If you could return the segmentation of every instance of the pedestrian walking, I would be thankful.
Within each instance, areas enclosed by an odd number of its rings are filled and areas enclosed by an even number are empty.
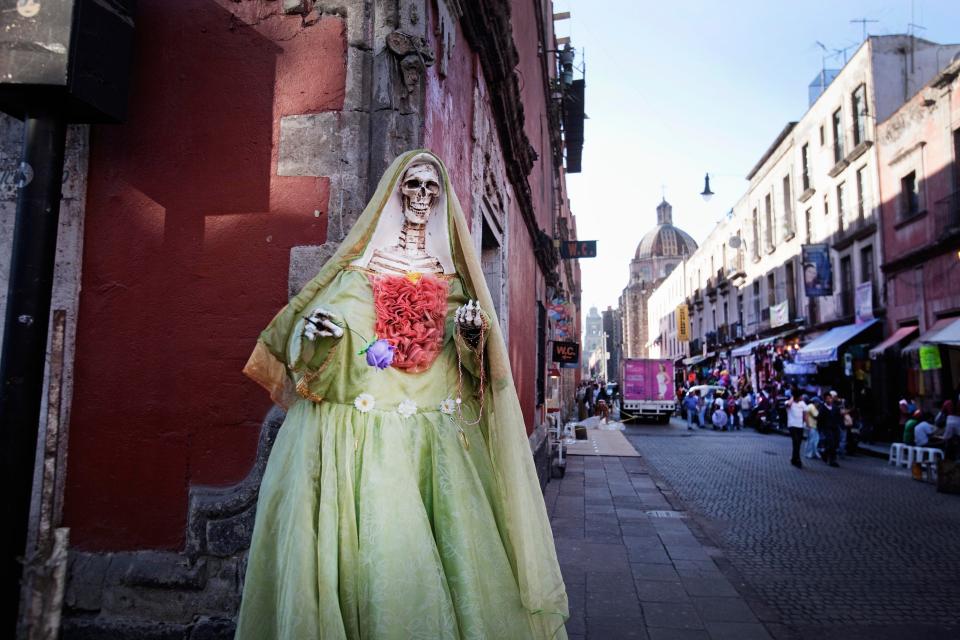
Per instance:
[[[818,422],[818,427],[825,445],[824,460],[832,467],[839,467],[837,460],[837,448],[839,444],[840,432],[842,421],[839,404],[837,400],[838,394],[834,391],[830,391],[826,398],[826,404]]]
[[[806,444],[804,450],[804,455],[809,459],[819,458],[818,446],[820,438],[818,428],[818,422],[819,408],[821,405],[820,397],[816,397],[808,401],[805,395],[803,400],[807,401],[807,407],[805,416],[806,430]]]
[[[804,420],[807,407],[806,403],[802,398],[798,399],[792,394],[788,390],[786,403],[787,425],[792,444],[791,464],[798,468],[802,468],[802,463],[800,457],[800,450],[803,438],[804,430]]]
[[[731,431],[740,428],[738,418],[739,404],[731,390],[730,396],[726,402],[726,411],[728,415],[728,426]]]
[[[752,400],[749,386],[745,386],[741,392],[740,397],[740,424],[741,428],[746,425],[746,422],[749,418],[752,407]]]
[[[693,430],[693,422],[694,416],[699,412],[699,391],[694,391],[693,393],[689,393],[684,396],[683,405],[685,412],[688,430]]]
[[[706,427],[706,420],[709,416],[709,413],[712,409],[712,397],[710,392],[708,391],[705,396],[700,396],[698,406],[698,425],[701,429]]]
[[[609,422],[609,398],[605,384],[601,384],[596,398],[596,415],[600,417],[601,421],[605,424]]]

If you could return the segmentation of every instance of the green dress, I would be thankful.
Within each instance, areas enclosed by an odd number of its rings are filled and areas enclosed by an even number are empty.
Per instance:
[[[476,417],[477,362],[462,349],[463,367],[459,367],[453,328],[453,310],[468,301],[459,277],[450,278],[443,347],[431,366],[421,373],[408,373],[391,367],[379,370],[366,364],[361,336],[372,337],[376,320],[369,276],[361,270],[344,269],[306,307],[321,306],[334,312],[349,329],[341,339],[321,338],[314,344],[304,344],[297,327],[288,344],[288,365],[306,362],[320,374],[310,382],[309,393],[320,402],[303,397],[291,406],[271,453],[262,483],[236,636],[241,639],[399,639],[489,638],[518,640],[535,636],[531,613],[524,608],[505,544],[505,518],[497,499],[497,482],[483,425],[462,424],[444,411],[462,388],[463,416],[470,422]],[[354,402],[363,393],[374,397],[374,408],[362,412]],[[396,410],[405,399],[416,403],[416,413],[406,417]]]

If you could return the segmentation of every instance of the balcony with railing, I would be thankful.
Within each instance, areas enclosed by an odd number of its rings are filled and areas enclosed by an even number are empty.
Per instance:
[[[725,278],[729,280],[735,280],[742,279],[746,277],[743,251],[736,251],[736,253],[728,259],[725,269]]]

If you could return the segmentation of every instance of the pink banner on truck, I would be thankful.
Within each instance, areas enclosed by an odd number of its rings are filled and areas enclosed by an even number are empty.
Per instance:
[[[661,400],[675,400],[673,363],[668,360],[645,360],[629,359],[624,362],[624,386],[623,395],[624,399]]]

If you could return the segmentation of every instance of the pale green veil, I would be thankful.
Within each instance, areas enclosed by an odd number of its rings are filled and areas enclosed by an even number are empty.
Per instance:
[[[478,258],[472,244],[466,221],[444,165],[438,157],[426,150],[414,150],[397,157],[384,173],[371,200],[336,252],[323,266],[318,273],[277,315],[261,334],[244,372],[266,388],[276,402],[287,408],[297,397],[285,363],[286,346],[294,325],[310,311],[307,306],[343,269],[363,254],[377,226],[381,213],[405,170],[414,160],[426,158],[438,166],[446,195],[447,218],[453,262],[469,296],[479,301],[482,308],[491,316],[486,357],[489,390],[485,397],[484,424],[506,526],[504,541],[519,588],[523,605],[531,613],[536,638],[565,637],[562,626],[568,615],[567,598],[541,491],[531,456],[522,413],[512,376],[507,350]]]

